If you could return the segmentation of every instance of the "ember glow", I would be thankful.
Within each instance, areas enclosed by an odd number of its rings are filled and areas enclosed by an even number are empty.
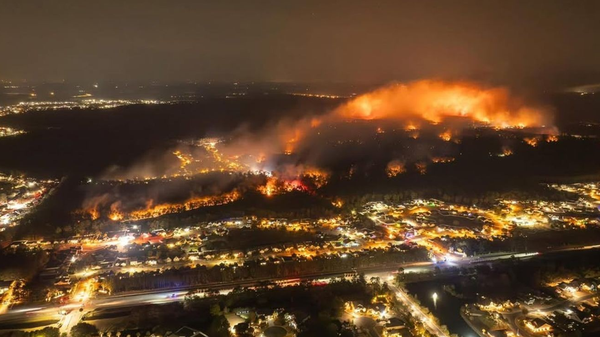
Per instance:
[[[268,177],[266,184],[257,187],[257,190],[264,195],[270,197],[274,195],[277,195],[294,191],[308,191],[308,187],[299,180],[280,180],[275,177]]]
[[[309,167],[305,168],[292,168],[279,172],[273,172],[272,176],[267,177],[266,183],[257,187],[257,190],[264,195],[271,196],[294,191],[300,191],[312,193],[326,184],[329,177],[329,173],[313,167]],[[292,170],[298,170],[295,172]]]
[[[239,199],[240,195],[237,191],[233,191],[233,192],[212,196],[193,197],[180,204],[172,204],[166,203],[155,205],[154,206],[151,199],[145,209],[143,209],[134,211],[128,214],[126,218],[130,220],[138,220],[158,217],[163,215],[198,209],[204,207],[223,205]]]
[[[109,219],[113,221],[119,221],[123,220],[124,216],[120,211],[114,211],[116,212],[111,212],[109,215]]]
[[[387,164],[386,172],[388,177],[394,177],[405,172],[406,172],[405,163],[399,160],[394,160]]]
[[[435,157],[431,158],[431,160],[433,163],[450,163],[455,161],[455,158],[453,157]]]
[[[540,137],[527,137],[523,139],[527,144],[533,147],[537,147],[538,144],[540,140]]]
[[[503,157],[511,156],[513,153],[512,149],[506,146],[505,145],[502,149],[502,153],[498,156]]]
[[[269,177],[266,184],[262,186],[260,186],[258,190],[263,194],[270,197],[271,196],[275,194],[277,190],[277,183],[278,183],[277,179],[273,177]]]
[[[423,162],[417,162],[415,165],[416,170],[420,173],[419,174],[423,175],[427,173],[427,163]]]
[[[143,208],[130,209],[126,209],[119,200],[109,205],[104,204],[109,198],[106,196],[88,199],[84,208],[77,213],[92,220],[98,220],[103,214],[112,221],[135,220],[139,220],[158,217],[163,215],[188,211],[204,207],[223,205],[234,201],[240,198],[240,192],[234,191],[217,195],[203,196],[193,196],[180,203],[165,203],[155,204],[152,199],[147,200],[146,204]],[[103,212],[108,206],[108,210],[104,213]]]

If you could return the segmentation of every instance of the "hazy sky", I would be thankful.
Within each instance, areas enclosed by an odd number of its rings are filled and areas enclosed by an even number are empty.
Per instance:
[[[552,1],[548,0],[510,1],[475,0],[471,1],[372,1],[283,0],[275,1],[148,1],[119,0],[115,1],[52,1],[0,0],[0,78],[40,80],[185,80],[372,81],[405,80],[428,77],[465,78],[511,83],[538,81],[561,82],[576,84],[600,81],[600,1]]]

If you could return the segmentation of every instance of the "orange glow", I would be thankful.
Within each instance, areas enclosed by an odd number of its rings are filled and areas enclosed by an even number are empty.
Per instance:
[[[449,130],[447,130],[445,131],[438,136],[443,140],[448,142],[448,141],[452,140],[452,132]]]
[[[449,163],[455,161],[455,158],[451,157],[434,157],[430,159],[434,163]]]
[[[317,118],[313,118],[312,120],[311,118],[311,122],[310,124],[312,128],[314,128],[320,126],[322,122],[321,120]]]
[[[547,142],[558,142],[559,139],[558,136],[554,135],[548,135],[548,137],[546,139]]]
[[[124,216],[121,212],[115,211],[116,212],[111,212],[109,215],[109,219],[113,221],[119,221],[123,220]]]
[[[141,209],[137,209],[130,212],[123,210],[120,201],[112,203],[108,214],[108,218],[113,221],[132,220],[137,220],[153,218],[168,214],[192,210],[204,207],[216,206],[226,204],[234,201],[240,198],[240,193],[235,190],[231,192],[217,195],[197,197],[195,196],[188,199],[181,203],[164,203],[155,205],[153,200],[149,199],[146,203],[145,207]],[[89,208],[78,211],[84,214],[89,215],[92,220],[98,219],[101,215],[100,211],[102,204],[102,198],[96,198],[96,204],[88,205]]]
[[[415,167],[419,173],[423,175],[426,174],[427,170],[427,164],[424,162],[417,162],[415,165]]]
[[[414,124],[411,122],[410,122],[406,125],[405,130],[406,131],[413,131],[418,130],[418,127]]]
[[[510,148],[505,146],[505,147],[502,148],[502,155],[500,155],[504,157],[509,156],[513,154],[513,152]]]
[[[188,165],[192,163],[193,158],[191,155],[187,154],[187,155],[182,153],[181,151],[176,151],[172,153],[180,160],[180,168],[183,170],[185,170]]]
[[[533,147],[537,147],[538,144],[540,139],[538,138],[540,137],[528,137],[524,138],[524,140],[527,144]]]
[[[284,153],[289,155],[293,153],[299,141],[304,135],[305,131],[300,127],[296,127],[284,133],[283,137],[285,144],[285,146]]]
[[[123,220],[124,216],[124,214],[120,211],[121,205],[121,203],[122,202],[118,201],[111,204],[110,209],[109,219],[113,221],[119,221]]]
[[[269,197],[287,192],[298,191],[313,192],[312,188],[319,188],[326,184],[329,174],[315,168],[309,168],[304,171],[300,171],[296,175],[292,176],[288,175],[286,178],[278,176],[267,177],[267,180],[265,184],[257,187],[257,189],[260,193]],[[307,182],[309,186],[305,185]]]
[[[97,208],[92,208],[88,210],[87,211],[88,215],[90,216],[91,220],[96,220],[100,217],[100,213]]]
[[[313,158],[321,158],[309,151],[311,146],[320,146],[323,138],[312,134],[326,135],[330,133],[343,136],[354,142],[353,136],[336,131],[338,125],[349,120],[374,120],[373,125],[368,126],[378,134],[377,140],[386,140],[401,130],[400,136],[417,139],[420,135],[429,137],[430,130],[444,131],[438,136],[445,141],[459,142],[461,127],[456,124],[456,120],[466,121],[472,125],[505,128],[540,127],[551,121],[543,110],[526,105],[504,88],[488,88],[469,82],[448,82],[433,80],[424,80],[403,84],[393,84],[353,98],[330,112],[320,116],[295,119],[282,119],[268,125],[269,129],[262,133],[252,133],[241,127],[230,139],[203,138],[168,151],[171,160],[177,159],[176,165],[165,173],[157,173],[143,165],[131,172],[143,171],[144,174],[130,174],[134,177],[179,177],[211,172],[234,172],[252,175],[252,188],[269,197],[281,193],[298,190],[312,192],[326,185],[330,174],[317,168],[304,166],[302,162],[314,163]],[[123,210],[119,203],[106,208],[115,198],[107,194],[85,200],[83,208],[92,220],[107,216],[114,221],[149,218],[209,206],[225,204],[240,198],[240,193],[236,191],[218,195],[199,197],[194,196],[178,204],[155,204],[151,198],[143,209]],[[418,162],[393,160],[387,164],[385,171],[390,178],[405,173],[411,164],[419,174],[426,174],[428,163],[447,163],[455,160],[451,157],[417,157]],[[524,139],[533,147],[540,141],[556,141],[558,137],[550,135]],[[287,158],[283,161],[275,160],[280,153],[300,155]],[[348,179],[356,174],[357,169],[354,165],[349,168]],[[449,122],[433,129],[429,124]],[[509,149],[503,149],[503,156],[512,153]],[[259,181],[264,184],[258,187],[255,181]],[[190,149],[191,145],[202,149]],[[261,178],[267,174],[266,182]]]
[[[337,199],[333,201],[332,200],[332,205],[337,208],[342,208],[344,203],[343,202],[341,199]]]
[[[447,82],[431,80],[423,80],[405,84],[394,84],[357,97],[338,109],[337,114],[345,118],[369,120],[384,119],[404,119],[419,118],[435,123],[439,123],[450,117],[465,117],[477,122],[500,128],[541,126],[549,122],[541,110],[524,105],[517,99],[511,97],[508,90],[504,88],[484,88],[474,83],[462,82]]]
[[[258,191],[264,195],[270,197],[276,193],[277,189],[277,182],[278,184],[277,178],[273,177],[268,177],[265,185],[261,186],[258,187]]]
[[[149,200],[145,209],[133,211],[125,217],[132,220],[138,220],[158,217],[166,214],[175,213],[192,210],[204,207],[216,206],[230,203],[240,198],[240,194],[236,190],[231,192],[213,196],[193,197],[180,204],[172,204],[166,203],[157,205],[153,205],[152,200]]]
[[[308,178],[314,183],[316,188],[320,188],[324,186],[328,181],[330,174],[327,172],[318,168],[314,167],[307,167],[309,168],[305,168],[304,173],[303,171],[302,176]]]
[[[398,160],[394,160],[390,162],[389,162],[386,168],[386,172],[388,177],[394,177],[405,172],[406,172],[406,170],[404,162]]]
[[[409,132],[409,137],[413,139],[418,139],[419,137],[419,132],[415,130],[416,131],[413,131]]]

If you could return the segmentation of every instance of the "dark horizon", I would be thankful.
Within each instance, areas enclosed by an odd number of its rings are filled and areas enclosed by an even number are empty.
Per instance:
[[[600,82],[599,45],[594,43],[596,32],[600,30],[599,2],[535,1],[524,3],[516,1],[490,1],[482,5],[473,1],[404,3],[382,1],[374,3],[351,1],[322,3],[317,1],[257,2],[234,1],[223,3],[182,1],[175,4],[147,1],[85,3],[65,1],[48,3],[25,1],[5,1],[0,6],[0,43],[8,48],[0,57],[0,78],[5,80],[98,82],[103,81],[163,81],[167,82],[200,81],[321,82],[381,83],[429,78],[476,80],[511,86],[566,87]]]

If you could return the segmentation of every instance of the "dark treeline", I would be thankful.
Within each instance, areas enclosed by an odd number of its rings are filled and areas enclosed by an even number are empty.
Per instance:
[[[163,288],[168,288],[256,279],[260,280],[302,276],[320,273],[328,273],[341,272],[370,267],[387,266],[392,267],[400,264],[427,260],[427,251],[421,248],[411,248],[405,247],[406,249],[375,250],[355,255],[349,254],[344,257],[319,256],[311,259],[300,259],[296,258],[286,262],[274,261],[249,261],[241,265],[217,265],[210,268],[199,264],[195,268],[187,267],[151,272],[144,272],[132,274],[122,273],[108,277],[105,281],[105,286],[114,293],[129,291]]]
[[[600,240],[600,228],[590,227],[581,229],[577,228],[557,231],[546,231],[542,232],[534,230],[520,229],[516,230],[513,236],[506,240],[496,240],[492,241],[472,238],[444,238],[450,247],[456,250],[460,249],[469,256],[473,256],[501,252],[520,252],[543,251],[550,248],[554,248],[592,244],[597,244]]]
[[[329,199],[301,192],[294,192],[268,197],[253,191],[247,191],[242,199],[230,204],[208,207],[203,207],[199,209],[166,215],[156,218],[137,221],[140,226],[150,229],[172,229],[177,227],[194,226],[204,222],[215,221],[233,217],[248,216],[256,216],[260,218],[281,217],[292,219],[328,217],[339,215],[339,210],[332,205]],[[84,219],[72,212],[81,206],[82,196],[78,196],[81,200],[77,203],[70,203],[65,207],[60,205],[63,199],[69,199],[68,194],[78,187],[71,183],[65,183],[59,187],[56,193],[37,209],[25,217],[20,226],[0,232],[0,242],[7,243],[14,239],[38,239],[42,237],[46,239],[64,239],[75,235],[98,234],[124,229],[125,224],[102,217],[96,220]]]
[[[39,336],[48,337],[59,337],[60,335],[59,329],[54,327],[47,327],[42,329],[33,331],[24,331],[20,330],[6,331],[0,333],[0,337],[41,337]]]
[[[446,289],[456,296],[474,299],[482,295],[493,298],[506,299],[512,299],[520,293],[545,293],[549,295],[555,295],[554,290],[547,288],[547,284],[572,279],[597,278],[600,274],[600,268],[597,262],[600,255],[600,251],[596,250],[580,251],[565,252],[537,257],[529,260],[509,259],[489,265],[483,265],[437,269],[429,273],[418,274],[414,273],[398,273],[397,281],[404,283],[422,282],[432,281],[433,279],[446,278],[444,284],[449,285]]]
[[[49,259],[49,255],[43,250],[36,250],[30,251],[23,249],[11,250],[13,249],[5,249],[0,252],[0,280],[9,280],[24,279],[28,280],[33,278],[37,274],[41,267],[47,263]]]
[[[521,282],[534,286],[544,285],[548,282],[555,282],[567,279],[596,278],[600,276],[600,266],[598,262],[600,258],[600,250],[594,249],[595,250],[575,251],[562,253],[524,262],[513,268],[513,271]]]
[[[498,199],[523,200],[563,200],[578,199],[574,194],[551,189],[543,185],[536,185],[526,189],[496,190],[478,191],[456,188],[439,188],[395,189],[388,187],[388,191],[378,192],[370,192],[363,194],[354,193],[344,196],[345,201],[344,208],[349,209],[360,209],[366,202],[375,201],[381,201],[395,203],[421,198],[432,198],[451,203],[469,205],[476,205],[482,207],[490,207],[494,205]]]

